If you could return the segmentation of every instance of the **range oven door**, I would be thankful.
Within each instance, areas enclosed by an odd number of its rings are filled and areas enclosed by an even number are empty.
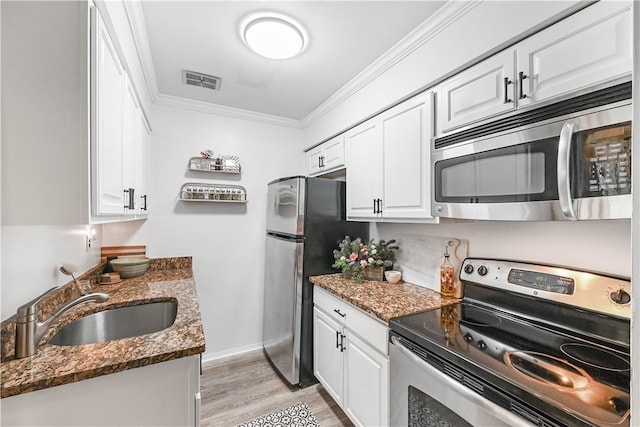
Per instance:
[[[389,348],[390,356],[390,425],[395,426],[421,427],[440,426],[465,427],[473,426],[512,427],[533,427],[534,425],[486,399],[433,367],[401,343],[396,337],[392,336]]]
[[[432,208],[435,216],[468,219],[493,220],[528,220],[533,221],[589,219],[615,219],[631,217],[631,105],[621,105],[614,108],[602,109],[588,113],[567,115],[545,122],[433,150],[434,171]]]

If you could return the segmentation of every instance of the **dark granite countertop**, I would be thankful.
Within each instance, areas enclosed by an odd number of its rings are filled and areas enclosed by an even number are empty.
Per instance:
[[[86,303],[76,306],[57,319],[43,338],[36,354],[26,358],[14,359],[15,315],[1,323],[2,340],[1,391],[2,398],[74,382],[201,353],[205,351],[205,340],[195,283],[193,279],[190,257],[177,258],[153,259],[146,274],[111,285],[97,285],[97,279],[104,266],[100,265],[78,279],[88,278],[93,282],[92,291],[109,293],[110,299],[103,303]],[[169,328],[150,334],[100,343],[66,347],[50,345],[48,341],[57,331],[70,322],[91,313],[114,308],[157,301],[176,301],[178,305],[176,320]],[[48,316],[64,299],[68,299],[76,291],[72,282],[65,285],[62,290],[41,305],[42,318]]]
[[[309,277],[310,282],[326,290],[378,318],[388,324],[390,319],[396,317],[433,309],[460,301],[456,298],[444,297],[439,293],[423,287],[401,281],[395,284],[391,284],[385,281],[364,281],[359,284],[344,278],[342,273],[314,276]]]

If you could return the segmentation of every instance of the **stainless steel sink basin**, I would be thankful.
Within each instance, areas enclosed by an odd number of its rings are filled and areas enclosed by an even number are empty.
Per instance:
[[[72,346],[109,341],[148,334],[162,330],[174,324],[177,312],[177,302],[171,301],[163,301],[111,309],[85,316],[65,326],[49,340],[49,344],[61,346]]]

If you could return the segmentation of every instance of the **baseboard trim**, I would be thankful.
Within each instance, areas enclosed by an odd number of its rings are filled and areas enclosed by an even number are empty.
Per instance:
[[[245,346],[236,348],[220,352],[212,353],[213,354],[204,353],[202,356],[202,363],[203,369],[214,363],[219,361],[230,357],[235,357],[247,353],[259,350],[262,350],[262,343]]]

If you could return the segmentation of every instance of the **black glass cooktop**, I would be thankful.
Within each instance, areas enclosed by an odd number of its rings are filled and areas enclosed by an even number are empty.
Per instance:
[[[490,385],[523,404],[531,406],[557,420],[559,425],[629,425],[629,401],[630,368],[629,347],[624,343],[613,344],[605,339],[578,331],[565,329],[527,319],[472,301],[466,301],[430,311],[392,319],[390,325],[393,332],[418,347],[433,352],[438,360],[447,361],[443,365],[455,366]],[[461,379],[470,383],[474,381]]]

